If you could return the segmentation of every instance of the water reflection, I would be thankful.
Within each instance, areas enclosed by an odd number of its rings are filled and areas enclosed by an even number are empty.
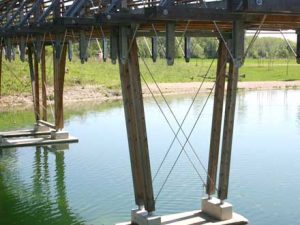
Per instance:
[[[73,212],[69,206],[67,192],[66,194],[64,151],[53,151],[48,148],[36,147],[32,164],[32,174],[31,179],[27,180],[20,175],[18,169],[13,169],[17,165],[13,165],[14,158],[13,160],[9,152],[10,151],[18,153],[16,149],[1,150],[2,154],[0,177],[0,224],[10,225],[11,224],[44,224],[46,225],[55,224],[74,225],[85,224],[83,220]],[[49,167],[49,156],[50,154],[54,156],[54,170],[51,171],[51,164]]]

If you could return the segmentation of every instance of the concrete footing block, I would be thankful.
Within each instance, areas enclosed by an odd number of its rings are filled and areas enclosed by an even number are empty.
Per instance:
[[[131,220],[133,224],[142,225],[161,225],[161,217],[157,216],[149,215],[149,214],[146,210],[134,209],[136,210],[132,210],[131,215]]]
[[[226,202],[225,202],[221,204],[221,200],[216,198],[203,198],[202,201],[202,212],[203,212],[216,219],[219,220],[223,221],[232,219],[233,217],[233,209],[231,204]]]
[[[69,137],[69,133],[65,131],[52,131],[51,134],[51,139],[55,140],[68,139]]]
[[[49,127],[44,125],[36,124],[34,128],[35,131],[38,132],[45,132],[50,131],[50,128]]]

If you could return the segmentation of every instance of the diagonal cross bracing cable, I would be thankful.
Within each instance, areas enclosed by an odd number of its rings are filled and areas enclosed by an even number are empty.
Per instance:
[[[297,54],[293,48],[288,40],[284,34],[281,29],[279,31],[283,37],[289,48],[295,56],[296,58],[297,56]]]
[[[168,174],[166,178],[158,192],[158,193],[155,198],[155,200],[156,202],[161,193],[169,178],[177,163],[184,149],[184,148],[188,142],[192,134],[202,115],[205,108],[212,93],[215,87],[216,83],[214,83],[214,85],[206,99],[204,104],[193,126],[189,134],[187,139],[184,144],[180,152],[171,168],[171,169]]]
[[[175,137],[178,141],[178,135],[179,131],[181,131],[186,139],[187,139],[187,136],[179,122],[174,112],[171,108],[161,89],[157,83],[153,75],[149,69],[149,67],[145,64],[145,60],[141,57],[152,79],[159,91],[159,92],[167,106],[172,115],[176,122],[179,127],[179,129],[178,133],[173,132],[175,136]],[[195,149],[189,140],[188,143],[190,147],[207,176],[211,179],[210,175],[209,175],[207,170],[201,160]],[[171,149],[172,148],[169,148],[166,154],[157,171],[153,179],[154,181],[157,176],[165,160]],[[162,110],[155,97],[149,86],[143,76],[143,79],[152,96],[160,109],[161,112]],[[168,125],[170,123],[166,117],[164,116],[167,121]],[[206,78],[208,74],[208,71],[205,76]],[[165,113],[163,112],[162,112],[163,114]],[[205,184],[205,182],[202,183]],[[211,66],[213,63],[212,61],[212,63]]]
[[[182,127],[184,124],[191,110],[193,105],[194,105],[195,101],[197,98],[209,72],[214,62],[214,58],[211,63],[206,74],[202,80],[201,84],[199,86],[195,95],[192,100],[192,102],[189,107],[185,115],[183,120],[182,121],[179,125],[179,129],[177,130],[176,134],[171,143],[158,169],[153,178],[153,182],[155,180],[158,174],[162,167],[162,166],[166,159],[178,135],[182,129]],[[170,110],[170,107],[168,103],[164,97],[164,99]],[[145,64],[148,71],[150,71],[148,66]],[[143,62],[145,63],[144,59]],[[176,121],[178,122],[177,118]]]
[[[158,101],[150,87],[148,83],[144,77],[142,73],[141,72],[141,76],[146,86],[151,94],[151,95],[159,109],[165,119],[173,134],[176,136],[176,133],[167,117],[163,110],[158,102]],[[205,183],[205,182],[200,173],[193,162],[188,154],[184,148],[184,152],[189,161],[203,183]],[[183,144],[182,143],[179,139],[178,137],[176,138],[181,147],[183,148]]]
[[[186,141],[185,142],[184,147],[185,147],[189,140],[198,122],[211,95],[216,86],[216,84],[219,78],[220,78],[219,74],[217,74],[216,81],[215,81],[213,86],[202,108],[188,136]],[[183,151],[183,148],[182,148],[174,163],[169,172],[158,193],[155,199],[155,201],[157,200],[159,196],[167,182],[178,161]],[[227,62],[224,62],[222,66],[220,67],[222,68],[220,71],[226,66]],[[216,186],[216,190],[218,190],[217,188]],[[211,179],[210,176],[209,179]],[[217,185],[215,184],[214,184],[215,186]]]

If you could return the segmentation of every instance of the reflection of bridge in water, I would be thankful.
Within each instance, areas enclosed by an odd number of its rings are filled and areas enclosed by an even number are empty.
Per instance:
[[[12,160],[16,160],[11,149],[7,150],[1,150],[1,159],[7,158],[5,160],[9,163],[1,166],[3,170],[0,174],[0,185],[2,195],[7,195],[1,197],[0,206],[0,223],[8,225],[13,224],[46,224],[61,224],[68,225],[85,224],[83,220],[76,215],[70,208],[66,191],[64,153],[63,151],[52,151],[48,149],[40,147],[36,147],[33,163],[33,170],[31,178],[31,182],[25,181],[14,171],[7,172],[13,164]],[[49,162],[48,163],[49,154],[54,154],[55,159],[54,164],[54,171],[50,171]]]
[[[203,200],[202,211],[224,224],[246,224],[246,220],[233,214],[231,205],[225,202],[228,196],[232,146],[236,101],[237,86],[239,73],[249,50],[258,36],[261,30],[270,30],[279,32],[283,29],[295,29],[298,36],[297,49],[294,56],[300,61],[300,2],[296,0],[214,0],[210,1],[180,0],[106,0],[102,1],[96,0],[89,1],[85,0],[42,0],[34,1],[2,0],[0,4],[0,47],[1,51],[0,66],[4,55],[6,60],[13,61],[16,55],[15,50],[18,45],[21,61],[28,61],[34,106],[36,123],[52,127],[54,139],[65,134],[57,132],[64,128],[63,103],[65,69],[67,56],[71,60],[73,56],[72,47],[73,43],[78,43],[79,57],[82,63],[87,61],[90,40],[98,38],[102,40],[103,60],[109,58],[115,64],[118,60],[126,121],[135,199],[138,209],[132,212],[132,223],[141,224],[161,224],[167,217],[153,217],[155,202],[182,154],[188,156],[185,150],[186,145],[191,145],[189,139],[194,130],[187,134],[182,128],[185,121],[179,122],[174,113],[173,115],[180,130],[174,132],[174,141],[180,142],[182,149],[155,198],[152,183],[152,178],[141,85],[142,78],[140,71],[137,37],[151,37],[151,57],[155,63],[158,56],[159,37],[165,36],[165,55],[168,65],[174,65],[176,42],[176,36],[181,37],[184,44],[184,56],[187,63],[191,57],[191,40],[195,37],[213,37],[219,39],[218,62],[214,88],[210,92],[210,96],[215,88],[214,108],[212,118],[211,138],[208,169],[201,165],[207,176],[205,180],[199,177],[205,185],[207,198]],[[54,110],[55,123],[51,125],[47,121],[46,60],[45,46],[53,46]],[[245,30],[257,30],[248,49],[245,49]],[[206,220],[198,213],[183,224],[204,224]],[[186,139],[182,144],[178,138],[178,133],[182,133]],[[195,123],[195,127],[206,105],[204,104]],[[150,75],[151,73],[144,59],[140,56]],[[181,218],[174,215],[172,221]],[[194,96],[197,97],[202,85]],[[226,90],[224,83],[228,81]],[[199,168],[195,167],[197,173]]]

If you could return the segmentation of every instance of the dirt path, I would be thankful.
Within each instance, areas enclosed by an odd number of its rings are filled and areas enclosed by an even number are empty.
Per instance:
[[[94,101],[103,102],[121,99],[121,90],[112,90],[104,88],[101,86],[75,86],[71,87],[65,87],[64,100],[65,104],[71,104],[75,102],[90,101]],[[286,82],[282,81],[271,81],[269,82],[240,82],[238,88],[244,90],[261,90],[284,89],[300,89],[300,81],[290,81]],[[159,86],[162,91],[165,95],[185,94],[194,93],[199,88],[200,84],[199,82],[194,82],[190,83],[160,83]],[[25,94],[27,93],[16,96],[3,96],[0,100],[0,111],[4,111],[11,107],[19,107],[24,108],[32,106],[32,98],[31,94]],[[213,86],[213,82],[205,82],[201,88],[201,92],[205,93],[210,91]],[[155,95],[159,95],[159,91],[154,84],[150,84],[151,89]],[[144,85],[143,92],[145,97],[152,95]],[[50,93],[50,100],[54,93]]]

